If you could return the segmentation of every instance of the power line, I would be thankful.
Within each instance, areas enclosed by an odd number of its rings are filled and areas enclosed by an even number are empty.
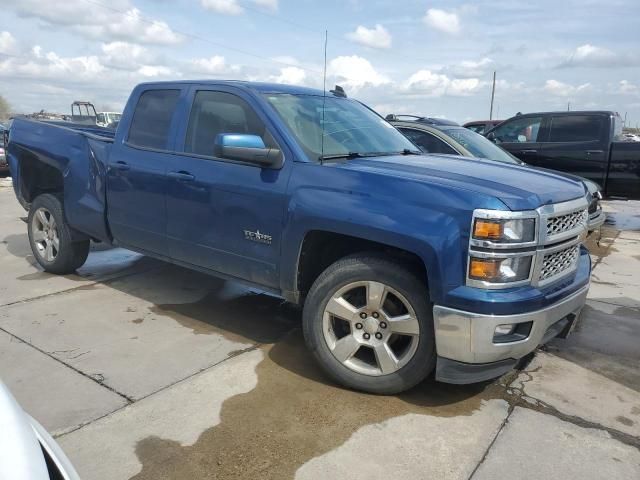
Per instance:
[[[199,35],[183,31],[170,27],[172,31],[186,37],[206,43],[235,52],[262,60],[291,67],[295,67],[313,73],[322,74],[322,72],[299,65],[294,63],[281,61],[276,59],[257,54],[218,42]],[[103,3],[93,0],[83,0],[87,3],[127,16],[131,16],[130,12],[103,4]],[[158,21],[146,16],[139,15],[137,18],[146,23],[152,25],[157,23]]]

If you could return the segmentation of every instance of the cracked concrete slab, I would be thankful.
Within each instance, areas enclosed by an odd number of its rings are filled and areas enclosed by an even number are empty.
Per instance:
[[[274,341],[291,328],[290,318],[281,316],[280,299],[229,286],[229,293],[225,283],[215,278],[170,265],[159,269],[103,284],[90,285],[76,290],[6,307],[0,309],[0,327],[15,335],[132,399],[138,399],[221,361],[257,343]]]
[[[591,423],[622,432],[631,436],[640,437],[640,392],[624,386],[584,367],[550,354],[539,352],[534,358],[525,371],[521,373],[513,383],[513,387],[520,389],[525,395],[541,402],[570,417],[577,417]]]
[[[482,401],[481,407],[470,415],[448,418],[418,414],[410,414],[392,418],[383,422],[365,426],[356,431],[344,444],[325,454],[309,461],[299,468],[295,476],[295,480],[320,479],[371,480],[397,478],[407,480],[431,478],[438,479],[467,479],[480,461],[499,430],[508,413],[508,404],[502,400]]]
[[[58,441],[74,465],[83,480],[104,480],[127,479],[139,472],[143,467],[136,454],[136,447],[139,441],[149,437],[156,437],[176,442],[182,445],[192,445],[203,431],[219,423],[222,404],[226,399],[252,390],[257,385],[256,367],[263,357],[262,351],[255,350],[238,356],[125,408],[88,426],[60,437]]]
[[[504,478],[526,480],[564,480],[568,479],[595,480],[607,479],[628,480],[640,478],[640,450],[624,444],[614,439],[605,431],[580,427],[552,416],[526,409],[516,407],[472,479],[477,480],[492,480]]]
[[[49,431],[55,434],[64,432],[97,419],[127,404],[125,399],[49,357],[0,330],[0,378],[9,388],[23,408]]]

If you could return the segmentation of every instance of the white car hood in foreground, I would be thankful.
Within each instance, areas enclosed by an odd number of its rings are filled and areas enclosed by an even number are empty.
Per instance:
[[[23,480],[46,480],[50,479],[43,451],[43,448],[55,464],[65,480],[79,480],[78,474],[58,445],[40,424],[23,411],[6,386],[0,380],[0,479]]]

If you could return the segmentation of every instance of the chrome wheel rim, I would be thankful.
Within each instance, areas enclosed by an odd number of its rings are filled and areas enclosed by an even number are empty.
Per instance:
[[[348,283],[336,291],[330,298],[325,307],[323,314],[323,333],[326,344],[333,355],[341,364],[355,372],[371,376],[380,376],[394,373],[406,365],[415,355],[418,345],[420,330],[416,314],[408,300],[396,290],[380,282],[368,281]]]
[[[40,207],[35,212],[32,219],[32,238],[35,246],[35,250],[39,257],[47,262],[53,262],[59,253],[59,238],[57,225],[53,216],[46,208]]]

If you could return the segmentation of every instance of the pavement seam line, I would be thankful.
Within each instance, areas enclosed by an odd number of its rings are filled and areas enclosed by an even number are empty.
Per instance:
[[[493,446],[497,440],[502,431],[508,422],[511,415],[515,407],[515,406],[508,402],[509,404],[508,412],[501,424],[498,430],[489,444],[486,449],[482,457],[469,476],[467,480],[471,480],[475,475],[480,467],[484,462]]]
[[[4,328],[0,326],[0,331],[1,331],[16,339],[48,357],[68,368],[117,395],[126,400],[129,404],[135,402],[132,398],[118,391],[114,388],[105,383],[101,382],[90,375],[82,371],[67,363],[46,351],[34,345],[22,338],[8,331]]]
[[[39,295],[37,296],[11,302],[4,304],[0,304],[0,308],[8,307],[15,305],[28,303],[42,299],[72,292],[86,288],[90,286],[93,286],[101,284],[108,284],[112,282],[137,275],[151,272],[158,269],[162,268],[162,265],[136,272],[125,273],[121,275],[115,274],[115,276],[107,278],[103,280],[88,280],[88,283],[55,292]]]
[[[197,371],[192,373],[187,376],[177,380],[158,389],[117,408],[110,412],[104,414],[91,420],[52,435],[56,439],[67,435],[77,431],[102,419],[134,405],[148,398],[164,391],[220,365],[229,360],[258,349],[264,344],[258,343],[241,350],[237,351],[225,358],[217,362],[202,368]]]

